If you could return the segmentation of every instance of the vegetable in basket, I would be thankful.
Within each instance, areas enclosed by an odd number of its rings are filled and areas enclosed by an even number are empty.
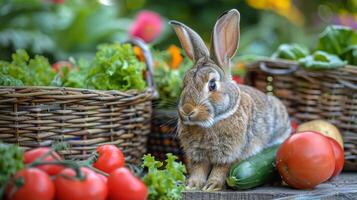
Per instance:
[[[309,52],[308,48],[302,45],[296,44],[281,44],[271,57],[276,58],[280,58],[290,60],[297,60],[306,56],[309,55],[310,52]]]
[[[341,57],[341,58],[345,60],[350,64],[356,66],[357,66],[357,45],[352,45],[348,47],[342,52]]]
[[[357,43],[357,31],[349,27],[343,26],[333,25],[331,26],[327,26],[325,30],[320,34],[317,46],[317,50],[321,50],[333,54],[340,56],[344,51],[346,49],[351,45],[356,45]]]
[[[42,56],[35,56],[32,60],[24,50],[18,50],[12,57],[12,62],[0,61],[0,85],[7,86],[48,86],[84,88],[102,90],[115,90],[126,91],[132,89],[143,90],[146,86],[144,75],[145,65],[138,60],[135,55],[131,44],[121,44],[115,43],[113,44],[104,44],[99,46],[94,60],[90,61],[81,59],[77,62],[72,63],[72,67],[62,67],[58,64],[51,66],[46,58]]]
[[[343,67],[348,63],[344,61],[343,61],[338,57],[335,55],[330,54],[322,51],[317,51],[312,54],[312,55],[299,59],[299,64],[305,68],[306,69],[333,69]]]
[[[12,61],[10,62],[4,61],[0,61],[0,85],[11,86],[20,86],[24,85],[33,86],[49,86],[54,78],[56,74],[51,68],[51,66],[48,61],[46,57],[36,55],[34,58],[30,58],[30,57],[26,51],[20,49],[15,52],[12,56]]]

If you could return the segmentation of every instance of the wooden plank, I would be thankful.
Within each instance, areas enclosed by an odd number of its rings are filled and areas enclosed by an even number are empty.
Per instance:
[[[347,172],[340,175],[333,180],[319,185],[313,190],[298,190],[290,188],[286,186],[280,186],[282,185],[274,186],[268,185],[249,190],[241,191],[235,191],[227,189],[223,191],[217,192],[189,191],[183,192],[183,199],[186,200],[194,199],[197,200],[237,200],[235,199],[244,200],[259,200],[278,199],[282,200],[289,199],[307,200],[320,199],[326,200],[335,199],[357,199],[357,172]]]

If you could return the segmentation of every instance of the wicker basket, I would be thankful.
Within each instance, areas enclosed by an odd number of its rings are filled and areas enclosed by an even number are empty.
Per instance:
[[[148,152],[155,156],[157,158],[162,161],[166,159],[166,154],[171,153],[177,156],[179,160],[184,162],[184,154],[182,149],[181,149],[179,141],[177,137],[177,119],[178,117],[176,109],[160,109],[154,108],[152,121],[151,132],[148,139]]]
[[[344,138],[345,154],[345,170],[357,170],[357,66],[347,66],[343,68],[332,70],[306,71],[299,67],[297,63],[283,60],[261,60],[248,66],[248,74],[245,81],[249,84],[264,92],[273,94],[281,99],[288,108],[289,114],[299,122],[303,122],[315,119],[324,119],[336,125],[342,133]]]
[[[76,159],[81,160],[85,159],[95,150],[98,145],[107,144],[114,144],[122,149],[126,157],[128,163],[137,164],[141,161],[141,157],[146,151],[147,135],[150,131],[150,125],[152,112],[151,103],[152,99],[157,95],[152,77],[152,60],[151,55],[147,47],[142,41],[136,40],[131,40],[130,43],[141,48],[146,59],[146,64],[147,68],[146,79],[148,86],[142,93],[135,90],[125,92],[115,91],[105,91],[58,87],[22,87],[0,86],[0,140],[7,143],[14,143],[26,149],[38,147],[51,146],[54,142],[63,141],[69,144],[69,149],[59,153],[68,159]]]

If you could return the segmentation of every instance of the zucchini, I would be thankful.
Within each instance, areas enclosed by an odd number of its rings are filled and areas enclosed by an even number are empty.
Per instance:
[[[232,188],[241,190],[253,188],[262,185],[275,179],[279,176],[277,171],[275,167],[275,160],[276,154],[280,144],[278,144],[265,149],[261,152],[248,158],[247,159],[233,165],[230,169],[229,175],[226,181],[228,185]]]

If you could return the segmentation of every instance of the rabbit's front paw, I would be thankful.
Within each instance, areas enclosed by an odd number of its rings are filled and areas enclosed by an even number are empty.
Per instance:
[[[218,191],[222,190],[223,186],[224,186],[224,182],[217,180],[208,180],[206,184],[202,189],[204,191]]]
[[[196,177],[190,177],[187,182],[186,189],[189,190],[200,190],[204,184],[206,180],[202,178]]]

